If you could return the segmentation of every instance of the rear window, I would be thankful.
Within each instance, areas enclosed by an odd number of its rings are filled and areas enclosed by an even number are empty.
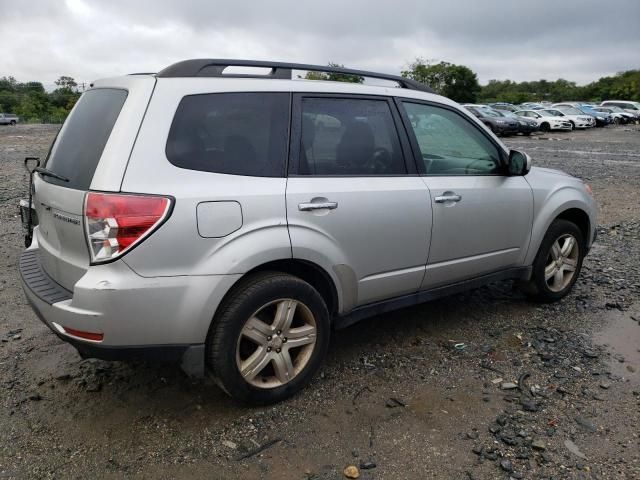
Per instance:
[[[280,177],[284,176],[287,153],[290,101],[289,93],[220,93],[214,94],[193,95],[184,97],[178,107],[170,130],[166,147],[167,158],[175,166],[193,170],[238,175],[268,177]]]
[[[49,177],[44,177],[45,181],[70,188],[84,190],[89,189],[92,179],[105,146],[126,99],[128,91],[120,89],[93,89],[83,94],[75,108],[63,126],[51,150],[46,163],[46,168],[68,179],[69,183]]]

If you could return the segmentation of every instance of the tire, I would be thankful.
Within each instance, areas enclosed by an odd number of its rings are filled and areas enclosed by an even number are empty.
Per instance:
[[[529,281],[521,285],[523,291],[532,299],[544,303],[556,302],[568,294],[579,276],[585,252],[585,244],[582,232],[574,223],[563,219],[555,219],[550,226],[542,241],[532,267],[532,276]],[[570,239],[573,239],[574,244],[569,244]]]
[[[550,131],[550,125],[547,123],[545,122],[540,125],[540,130],[545,133]]]
[[[16,121],[14,120],[13,119],[10,123],[11,126],[15,126],[16,125]]]
[[[616,117],[615,116],[613,124],[614,123],[616,125],[620,125],[622,123],[622,119],[618,118],[620,117]]]
[[[206,351],[207,364],[214,378],[224,391],[233,398],[246,404],[261,405],[279,402],[295,394],[307,384],[322,364],[329,346],[330,328],[329,312],[322,297],[311,285],[297,277],[277,272],[261,272],[245,278],[232,290],[224,301],[214,319],[207,338]],[[294,306],[293,318],[288,314]]]
[[[574,122],[572,121],[570,121],[571,127],[571,131],[574,131],[576,127]]]
[[[528,131],[527,132],[523,132],[523,135],[528,136],[530,136],[532,132]]]

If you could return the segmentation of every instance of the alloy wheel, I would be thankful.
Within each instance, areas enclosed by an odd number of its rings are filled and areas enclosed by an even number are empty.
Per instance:
[[[559,292],[566,288],[572,281],[577,269],[579,257],[579,247],[578,242],[574,236],[570,234],[566,234],[559,237],[552,245],[547,258],[547,262],[545,268],[545,280],[548,288],[553,292]]]
[[[240,333],[236,348],[236,361],[238,369],[246,382],[257,388],[275,388],[286,384],[298,375],[309,362],[315,348],[317,332],[316,320],[310,309],[302,302],[292,299],[279,299],[262,306],[247,320]]]

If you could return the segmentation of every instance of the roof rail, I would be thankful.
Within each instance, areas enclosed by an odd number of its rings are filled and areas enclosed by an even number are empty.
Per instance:
[[[158,72],[156,77],[216,77],[265,78],[292,79],[292,70],[312,71],[350,75],[393,81],[403,88],[431,93],[435,93],[431,88],[424,84],[415,80],[395,75],[336,67],[305,64],[250,60],[216,59],[192,59],[176,63]],[[236,73],[232,74],[223,74],[224,70],[230,66],[270,68],[271,72],[267,75],[245,74]]]

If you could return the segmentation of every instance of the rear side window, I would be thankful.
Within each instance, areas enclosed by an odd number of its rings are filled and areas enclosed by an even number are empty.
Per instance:
[[[299,175],[394,175],[406,173],[406,168],[397,131],[389,105],[386,100],[331,98],[305,98],[302,102],[302,136]]]
[[[88,190],[104,148],[127,97],[127,91],[120,89],[101,89],[88,90],[82,96],[62,128],[53,146],[46,162],[46,168],[57,174],[67,178],[70,182],[66,182],[50,177],[44,177],[45,181],[70,188],[84,190]]]
[[[286,93],[220,93],[187,96],[183,98],[178,107],[170,130],[166,147],[167,158],[175,166],[193,170],[238,175],[268,177],[283,177],[287,154],[290,94]]]

